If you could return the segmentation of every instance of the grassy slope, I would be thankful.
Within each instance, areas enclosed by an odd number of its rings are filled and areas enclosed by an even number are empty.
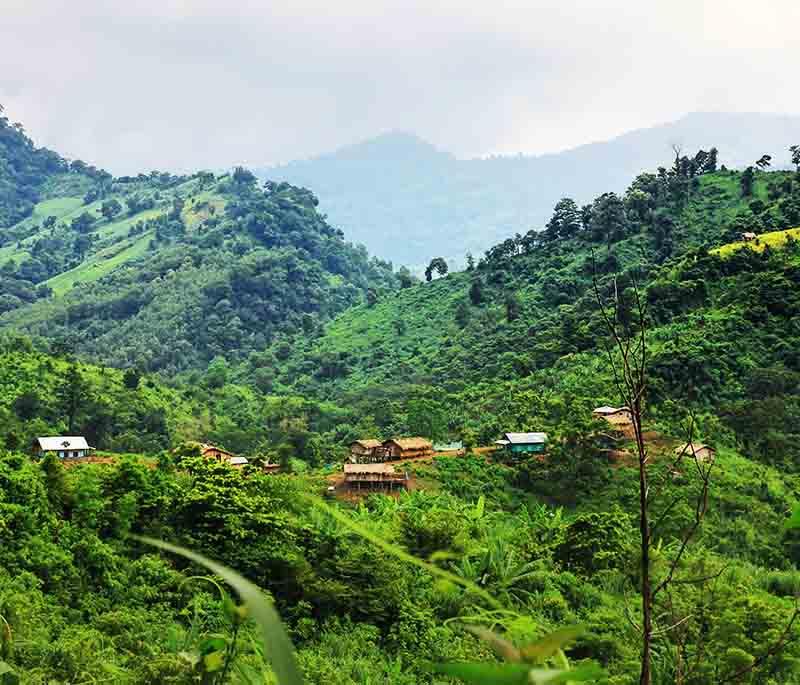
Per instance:
[[[119,266],[145,253],[153,232],[149,231],[146,233],[129,239],[125,239],[88,257],[82,264],[75,268],[48,279],[45,283],[52,288],[55,295],[59,296],[64,294],[80,283],[87,283],[95,281],[112,271]]]
[[[30,234],[25,239],[0,248],[0,263],[10,259],[18,263],[29,255],[32,244],[47,235],[47,230],[39,226],[46,216],[54,216],[65,224],[87,211],[98,219],[96,227],[90,234],[96,241],[95,246],[80,265],[48,279],[45,283],[52,288],[56,296],[63,295],[78,284],[96,281],[115,269],[144,254],[153,235],[152,230],[136,236],[129,236],[129,230],[139,222],[144,222],[165,214],[174,197],[195,202],[187,202],[182,213],[187,229],[192,230],[211,215],[207,207],[195,209],[194,204],[205,203],[219,213],[224,209],[225,199],[213,190],[198,190],[196,180],[192,179],[162,193],[162,199],[157,207],[129,215],[119,216],[110,221],[101,218],[100,209],[105,200],[116,199],[124,206],[124,195],[115,194],[89,204],[84,204],[82,197],[56,197],[45,200],[37,204],[31,216],[14,226],[11,230],[30,229]]]
[[[748,248],[757,252],[762,252],[767,245],[773,248],[781,248],[791,239],[796,240],[800,239],[800,227],[778,231],[773,231],[759,235],[757,239],[752,241],[738,241],[726,244],[712,251],[723,257],[728,257],[738,250],[744,248]]]

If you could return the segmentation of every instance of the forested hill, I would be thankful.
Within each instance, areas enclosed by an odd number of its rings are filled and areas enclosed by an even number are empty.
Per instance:
[[[364,248],[352,245],[317,212],[317,200],[310,191],[283,183],[269,183],[261,189],[251,173],[243,169],[218,177],[206,171],[183,177],[160,172],[115,178],[82,165],[79,172],[49,152],[36,152],[16,128],[8,127],[17,142],[9,153],[0,147],[0,167],[18,167],[20,144],[33,160],[38,154],[54,160],[52,174],[39,184],[43,194],[38,195],[14,176],[16,193],[30,201],[16,205],[10,219],[0,225],[0,326],[55,340],[60,347],[112,365],[171,373],[206,367],[213,358],[240,359],[263,349],[280,333],[313,332],[325,319],[366,298],[369,289],[393,289],[396,280],[390,265],[369,257]],[[14,194],[4,193],[0,199],[11,207]]]
[[[0,104],[0,227],[11,225],[29,215],[37,202],[50,196],[71,192],[76,193],[90,185],[93,179],[103,180],[108,174],[77,160],[71,163],[47,148],[37,148],[25,133],[21,124],[10,122]]]
[[[773,155],[776,163],[785,164],[787,147],[800,141],[800,117],[759,114],[695,113],[661,126],[633,131],[613,139],[543,156],[504,156],[481,159],[459,159],[428,144],[413,135],[393,133],[319,157],[262,170],[259,175],[313,188],[330,220],[352,240],[365,244],[371,252],[410,266],[421,267],[434,255],[441,255],[461,266],[467,251],[477,255],[509,235],[543,225],[556,201],[565,194],[584,204],[603,191],[621,192],[632,177],[644,169],[654,168],[670,159],[672,145],[680,146],[684,153],[709,145],[709,133],[720,152],[720,163],[733,168],[745,168],[765,153]]]
[[[268,683],[432,685],[439,682],[588,682],[617,685],[639,682],[642,568],[651,570],[653,616],[652,683],[793,683],[800,677],[799,534],[788,524],[800,518],[800,227],[800,173],[749,168],[744,172],[720,171],[714,153],[698,152],[657,173],[639,174],[622,196],[608,191],[583,207],[564,197],[541,233],[511,234],[463,272],[449,274],[441,258],[429,264],[430,282],[418,283],[351,246],[319,215],[312,192],[279,182],[260,189],[249,172],[88,180],[80,194],[40,198],[27,217],[3,229],[0,352],[0,684],[17,683]],[[597,301],[618,305],[616,330],[624,338],[638,333],[639,303],[645,308],[647,356],[644,428],[637,443],[592,416],[594,406],[620,403],[605,345],[611,341]],[[343,478],[351,440],[413,435],[464,442],[464,454],[416,458],[400,466],[408,492],[352,492]],[[238,608],[218,576],[137,536],[180,545],[234,569],[273,600],[295,649],[302,678],[281,679],[292,656],[271,618],[265,646],[252,591]],[[26,446],[42,435],[83,435],[103,451],[98,464],[31,455]],[[507,431],[546,432],[545,452],[518,456],[490,447]],[[186,440],[212,442],[250,460],[240,469],[201,456]],[[649,554],[641,548],[640,463],[648,465]],[[687,438],[710,445],[706,462],[685,456]],[[115,369],[70,355],[74,350],[130,368]],[[168,381],[135,367],[181,372]],[[17,329],[48,337],[30,342]],[[267,458],[284,473],[263,472]]]
[[[796,424],[800,337],[800,254],[792,230],[757,245],[757,250],[713,252],[714,248],[737,240],[742,231],[769,232],[800,225],[800,179],[792,172],[693,171],[697,158],[687,158],[669,173],[638,175],[625,194],[603,193],[583,212],[569,198],[560,201],[545,231],[511,238],[491,248],[472,269],[409,287],[343,313],[315,340],[299,342],[281,370],[280,383],[307,394],[371,397],[375,406],[404,397],[430,399],[429,414],[443,417],[439,429],[453,437],[469,425],[487,440],[507,424],[532,431],[554,419],[527,415],[513,398],[529,393],[529,406],[567,395],[586,409],[593,402],[614,402],[616,397],[605,354],[606,330],[598,310],[594,281],[604,297],[618,289],[630,307],[634,281],[649,306],[653,411],[687,401],[725,416],[733,430],[763,442],[772,427]],[[757,400],[784,396],[768,426],[750,414],[760,412]],[[761,373],[781,378],[779,388],[748,395],[744,389],[762,385]]]

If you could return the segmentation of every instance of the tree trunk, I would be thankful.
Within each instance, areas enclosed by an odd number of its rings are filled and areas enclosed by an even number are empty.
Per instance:
[[[640,541],[641,558],[642,638],[642,646],[640,680],[640,685],[650,685],[651,681],[652,602],[652,590],[650,574],[650,526],[648,510],[648,493],[647,456],[642,433],[641,404],[637,398],[632,407],[635,434],[637,445],[639,468]]]

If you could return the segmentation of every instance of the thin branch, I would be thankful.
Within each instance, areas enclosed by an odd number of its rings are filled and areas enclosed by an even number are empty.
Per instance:
[[[724,683],[736,681],[746,674],[755,670],[769,658],[779,653],[790,640],[792,628],[800,613],[800,609],[796,600],[794,609],[789,621],[779,639],[763,654],[754,660],[752,664],[736,672],[730,676],[724,679],[719,681],[720,685]]]

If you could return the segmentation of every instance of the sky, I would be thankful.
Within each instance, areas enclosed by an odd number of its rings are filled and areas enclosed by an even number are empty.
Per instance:
[[[752,111],[800,114],[800,89],[790,87],[800,66],[797,33],[800,3],[795,0],[547,0],[477,2],[422,0],[236,0],[140,0],[124,3],[107,0],[2,0],[0,27],[0,102],[11,120],[22,121],[36,143],[122,174],[158,168],[182,173],[199,168],[224,169],[236,164],[259,166],[305,158],[396,129],[411,132],[461,157],[557,151],[671,120],[691,111]]]

